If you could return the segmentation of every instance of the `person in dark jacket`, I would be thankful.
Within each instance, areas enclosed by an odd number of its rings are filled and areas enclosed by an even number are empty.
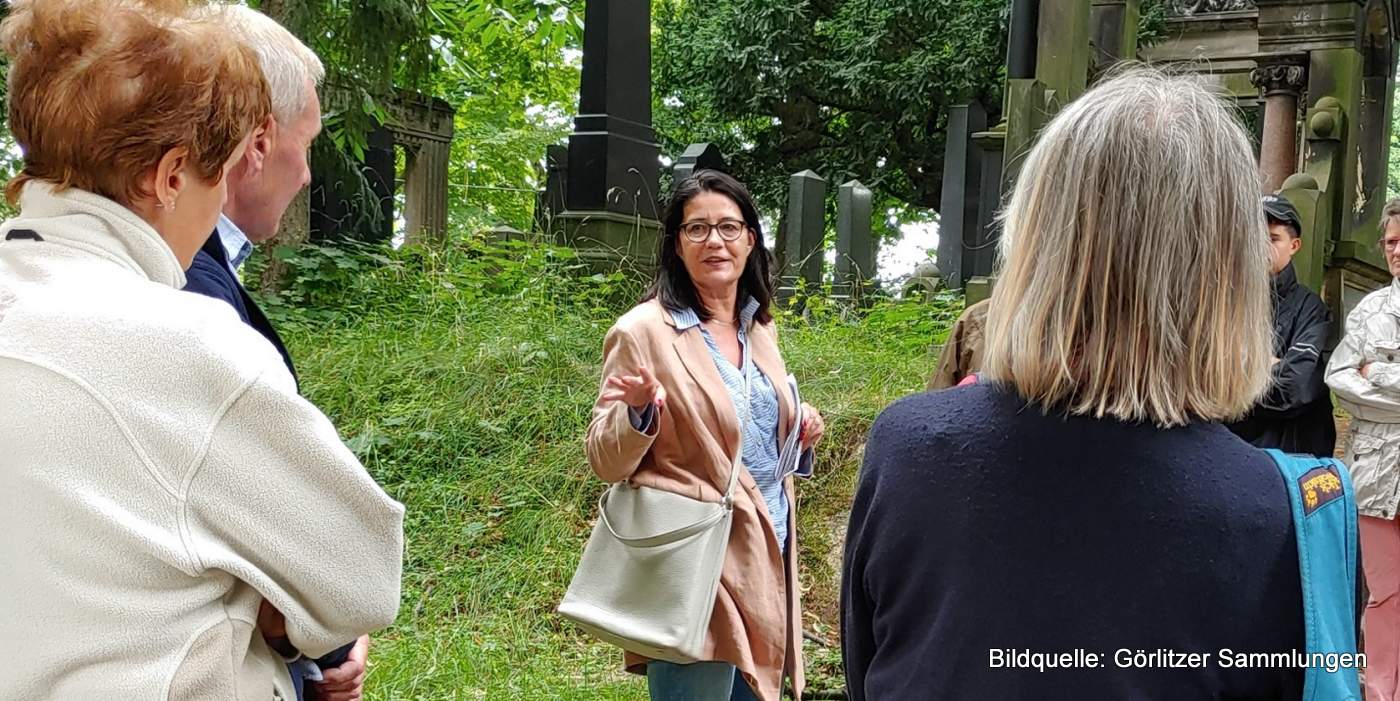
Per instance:
[[[1301,248],[1302,223],[1296,208],[1282,195],[1268,195],[1262,199],[1269,230],[1273,283],[1274,357],[1278,359],[1273,368],[1274,381],[1270,390],[1243,419],[1228,425],[1231,431],[1255,446],[1331,458],[1335,451],[1336,431],[1330,394],[1325,384],[1326,352],[1331,316],[1329,310],[1317,294],[1299,282],[1291,259]]]
[[[242,284],[236,273],[237,268],[230,261],[223,233],[235,226],[225,215],[221,215],[220,225],[200,249],[186,274],[187,280],[184,291],[194,292],[226,302],[233,308],[243,322],[256,330],[276,348],[295,380],[296,374],[294,364],[283,341],[270,321]]]
[[[254,131],[244,157],[229,171],[227,200],[216,227],[187,270],[185,290],[227,302],[247,324],[264,336],[278,351],[295,379],[293,361],[277,331],[242,284],[236,271],[252,252],[253,245],[274,239],[291,200],[311,182],[307,158],[310,145],[321,130],[320,102],[315,89],[324,76],[324,66],[312,50],[270,18],[244,6],[229,6],[228,29],[255,51],[272,95],[272,115]],[[367,635],[317,660],[306,659],[285,639],[283,615],[264,601],[257,623],[269,645],[286,659],[299,700],[354,701],[362,697],[369,639]]]
[[[1249,410],[1270,384],[1272,342],[1265,222],[1258,204],[1256,167],[1248,136],[1225,103],[1198,81],[1141,69],[1101,83],[1064,108],[1041,133],[1022,168],[1005,213],[999,278],[988,309],[977,383],[908,397],[886,408],[871,428],[846,536],[841,594],[841,636],[849,696],[854,701],[894,699],[1079,701],[1085,699],[1274,701],[1302,697],[1304,668],[1240,665],[1235,653],[1286,653],[1305,649],[1302,585],[1289,494],[1271,458],[1218,423]]]

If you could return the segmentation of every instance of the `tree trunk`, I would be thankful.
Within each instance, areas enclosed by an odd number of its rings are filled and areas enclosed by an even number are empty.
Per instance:
[[[309,187],[301,191],[292,201],[283,216],[279,233],[271,240],[261,245],[265,253],[273,256],[265,268],[260,282],[262,291],[268,293],[279,291],[288,281],[289,269],[285,262],[275,256],[275,251],[282,247],[301,248],[309,239],[310,208]]]

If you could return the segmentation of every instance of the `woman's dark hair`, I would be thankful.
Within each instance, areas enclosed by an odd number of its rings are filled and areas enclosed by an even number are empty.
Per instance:
[[[700,170],[676,185],[665,209],[662,234],[659,241],[657,255],[657,269],[652,283],[642,301],[658,299],[664,307],[674,312],[692,308],[702,320],[709,321],[711,314],[702,303],[678,250],[685,207],[694,198],[702,193],[710,192],[726,196],[737,205],[748,228],[753,232],[754,244],[738,283],[737,303],[743,305],[750,296],[759,304],[753,319],[760,323],[768,323],[772,319],[770,308],[773,295],[773,281],[770,273],[771,255],[765,244],[762,227],[754,201],[744,185],[730,175],[714,170]]]

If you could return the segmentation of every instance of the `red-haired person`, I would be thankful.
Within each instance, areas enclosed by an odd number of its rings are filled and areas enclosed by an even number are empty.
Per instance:
[[[222,303],[180,291],[194,255],[210,234],[225,202],[228,173],[271,108],[268,89],[252,51],[227,35],[219,12],[194,12],[184,0],[17,0],[0,29],[0,42],[9,57],[9,124],[24,153],[24,169],[7,190],[20,213],[0,226],[0,562],[0,699],[292,699],[295,693],[285,663],[257,626],[264,601],[285,616],[286,648],[314,657],[393,621],[399,602],[403,509],[366,474],[325,416],[300,397],[277,351]]]

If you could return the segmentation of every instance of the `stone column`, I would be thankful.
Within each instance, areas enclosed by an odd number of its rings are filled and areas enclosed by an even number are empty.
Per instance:
[[[1007,64],[1007,76],[1010,80],[1035,78],[1039,8],[1040,0],[1012,0],[1008,41]]]
[[[1264,192],[1273,192],[1279,189],[1285,180],[1297,170],[1297,124],[1299,99],[1305,85],[1306,71],[1302,65],[1289,59],[1263,61],[1250,73],[1251,80],[1259,89],[1265,101],[1264,122],[1259,164]]]
[[[447,232],[448,184],[447,180],[451,145],[434,142],[424,142],[406,155],[405,183],[404,187],[405,205],[406,244],[419,244],[439,239]]]
[[[981,151],[973,140],[973,135],[987,130],[987,114],[979,102],[950,108],[944,159],[943,186],[939,214],[939,237],[937,263],[943,279],[950,288],[961,288],[965,279],[963,262],[964,242],[975,240],[979,232],[979,209],[983,159]],[[991,187],[998,187],[995,180]]]

